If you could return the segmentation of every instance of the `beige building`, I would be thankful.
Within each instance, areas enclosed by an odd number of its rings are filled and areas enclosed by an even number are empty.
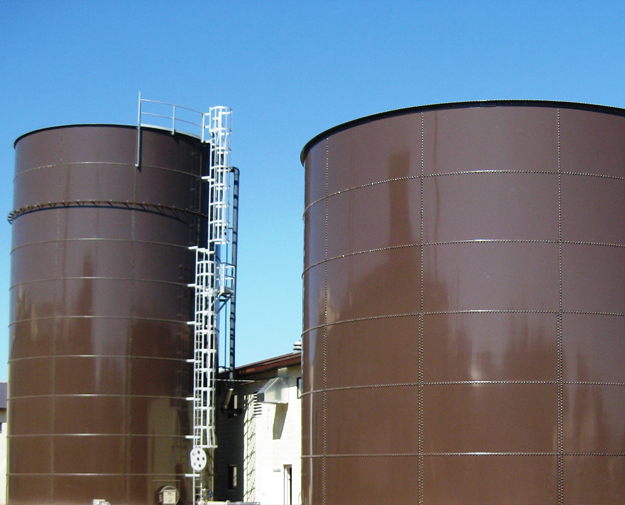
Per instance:
[[[301,505],[301,350],[297,344],[294,352],[237,368],[234,382],[228,387],[228,382],[220,381],[220,398],[222,407],[218,415],[217,432],[219,446],[216,452],[215,499],[258,503],[262,505]]]
[[[4,505],[6,503],[7,481],[7,426],[7,382],[1,382],[0,385],[0,505]]]

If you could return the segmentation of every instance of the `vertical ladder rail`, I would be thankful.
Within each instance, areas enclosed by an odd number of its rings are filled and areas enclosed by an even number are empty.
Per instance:
[[[207,174],[201,178],[207,183],[207,197],[208,235],[206,244],[191,247],[195,252],[195,281],[189,287],[194,288],[194,319],[188,323],[194,327],[194,343],[193,356],[189,361],[193,366],[193,396],[188,399],[192,404],[192,433],[187,438],[192,439],[192,448],[190,456],[193,472],[190,476],[194,491],[193,504],[204,505],[209,498],[204,469],[209,461],[207,452],[217,448],[216,427],[216,377],[218,370],[218,353],[220,321],[225,325],[229,335],[230,359],[231,379],[234,366],[234,342],[237,232],[238,210],[238,189],[239,171],[230,164],[231,144],[231,124],[232,110],[226,107],[213,107],[206,113],[169,103],[144,99],[139,93],[136,156],[135,164],[138,169],[141,163],[142,126],[162,128],[165,120],[172,134],[191,128],[190,135],[197,135],[203,143],[209,143],[209,154]],[[178,114],[179,109],[186,113],[184,117]]]
[[[233,310],[235,268],[232,256],[235,249],[232,243],[231,213],[236,221],[230,182],[233,169],[230,163],[231,111],[228,107],[213,107],[202,119],[202,140],[209,143],[209,159],[208,174],[203,177],[208,187],[208,234],[206,247],[196,247],[195,298],[194,336],[193,375],[193,426],[191,460],[193,471],[194,503],[199,504],[205,503],[207,490],[202,475],[208,459],[207,451],[217,448],[216,429],[216,377],[218,370],[218,350],[220,310]],[[226,314],[226,320],[232,320],[232,314]]]

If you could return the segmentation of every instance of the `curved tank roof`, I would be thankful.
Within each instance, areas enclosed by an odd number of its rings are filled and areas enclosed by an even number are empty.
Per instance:
[[[23,134],[14,141],[14,148],[19,141],[26,137],[39,132],[63,128],[82,127],[102,127],[125,128],[137,129],[137,125],[133,125],[109,123],[78,123],[76,124],[58,125],[36,129]],[[142,130],[143,129],[161,130],[171,132],[171,128],[168,128],[151,125],[147,126],[145,125],[141,125]],[[176,130],[174,133],[188,136],[194,138],[199,138],[198,136],[188,132],[180,130]]]
[[[366,116],[337,125],[322,132],[310,140],[303,148],[300,157],[301,163],[304,164],[307,155],[311,148],[323,139],[342,131],[359,125],[391,117],[428,111],[439,110],[484,107],[497,107],[501,106],[512,107],[554,107],[592,111],[616,115],[625,116],[625,109],[608,106],[577,102],[542,100],[479,100],[475,101],[467,101],[432,104],[397,109]]]

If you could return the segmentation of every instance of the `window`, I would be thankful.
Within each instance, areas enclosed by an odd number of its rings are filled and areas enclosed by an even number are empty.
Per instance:
[[[302,394],[303,390],[302,377],[298,377],[296,380],[297,390],[297,397],[300,398]]]
[[[236,490],[238,486],[237,487],[238,481],[238,469],[236,464],[229,464],[228,467],[228,490]]]
[[[292,473],[292,465],[284,465],[283,475],[284,495],[284,505],[292,505],[293,501],[293,496]]]
[[[262,404],[258,399],[257,395],[258,391],[257,392],[253,394],[252,398],[253,406],[253,417],[257,417],[262,415]]]

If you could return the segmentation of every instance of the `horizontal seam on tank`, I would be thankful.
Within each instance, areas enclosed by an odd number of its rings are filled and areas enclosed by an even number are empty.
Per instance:
[[[620,244],[605,242],[585,241],[565,240],[560,241],[562,244],[583,245],[606,247],[625,248],[625,244]]]
[[[550,175],[558,175],[558,169],[554,171],[544,170],[492,170],[470,171],[444,172],[446,173],[428,174],[424,175],[424,178],[429,178],[433,177],[446,176],[480,174],[527,174]],[[563,175],[584,176],[596,178],[604,178],[625,181],[625,176],[620,176],[604,174],[597,174],[586,172],[577,172],[561,171],[560,174]]]
[[[121,359],[119,358],[128,359],[144,359],[168,361],[183,362],[187,362],[187,358],[179,358],[158,356],[154,356],[120,355],[90,354],[71,354],[63,355],[55,354],[57,355],[33,356],[17,358],[12,358],[7,361],[10,363],[21,361],[56,358],[104,358]]]
[[[474,171],[460,171],[431,174],[424,174],[422,178],[445,177],[443,176],[497,174],[526,174],[549,175],[557,175],[558,171],[538,170],[476,170]],[[348,192],[373,186],[392,182],[409,180],[420,179],[421,175],[415,175],[396,178],[386,179],[351,187],[331,193],[312,202],[305,207],[304,214],[314,205],[329,198]],[[563,171],[560,175],[567,175],[603,178],[625,181],[625,177],[605,174],[596,174],[584,172],[571,172]]]
[[[510,309],[466,309],[468,310],[444,311],[427,311],[423,312],[419,311],[404,313],[381,315],[339,320],[332,322],[322,324],[305,329],[302,334],[304,334],[312,330],[320,329],[329,326],[354,322],[388,319],[390,318],[413,317],[421,315],[440,315],[484,313],[534,313],[557,314],[557,310]]]
[[[562,314],[573,315],[596,315],[605,316],[624,317],[625,313],[613,312],[590,311],[578,310],[561,310]]]
[[[86,165],[106,165],[126,167],[136,172],[136,167],[134,163],[108,162],[88,161],[90,162],[83,161],[85,162],[75,162],[44,165],[34,167],[21,171],[14,177],[13,182],[15,182],[20,176],[36,170],[61,167],[66,167]],[[172,168],[141,164],[142,168],[150,168],[173,172],[197,178],[202,176]]]
[[[422,312],[420,311],[406,313],[382,315],[340,320],[311,327],[304,330],[302,335],[310,331],[320,329],[329,326],[354,322],[377,320],[393,318],[408,317],[415,317],[421,315],[443,315],[466,314],[550,314],[557,315],[560,311],[556,309],[551,310],[529,309],[467,309],[463,310],[427,311]],[[596,315],[605,316],[624,317],[625,313],[575,310],[563,310],[561,313],[569,315]]]
[[[110,319],[129,320],[127,319],[150,321],[172,323],[188,325],[188,320],[177,320],[157,318],[145,317],[133,315],[132,317],[129,315],[120,316],[102,315],[68,315],[61,314],[54,316],[50,316],[34,317],[12,321],[10,322],[9,326],[19,323],[32,321],[51,320],[55,319],[59,320],[72,319]]]
[[[61,277],[42,279],[37,279],[16,283],[11,285],[9,290],[15,287],[23,285],[41,282],[42,283],[47,282],[69,280],[106,280],[129,281],[135,281],[153,283],[169,284],[176,286],[189,287],[188,283],[151,279],[147,279],[124,277],[96,277],[76,276],[74,277]]]
[[[364,254],[380,252],[406,248],[427,247],[433,246],[450,245],[484,244],[493,243],[532,243],[558,244],[561,242],[557,239],[467,239],[463,240],[437,241],[433,242],[415,243],[391,246],[383,247],[360,251],[353,252],[335,256],[316,262],[306,267],[303,273],[305,273],[310,269],[330,261],[351,257]],[[606,247],[625,248],[625,244],[620,244],[605,242],[562,240],[561,244],[585,245]]]
[[[151,434],[144,434],[112,433],[54,433],[52,434],[10,434],[6,436],[9,438],[50,437],[100,437],[104,436],[109,437],[136,437],[165,438],[186,439],[186,436],[182,435],[173,435]]]
[[[467,385],[555,385],[559,384],[558,380],[460,380],[456,381],[433,381],[381,384],[360,385],[350,386],[333,387],[313,390],[302,393],[302,396],[307,395],[320,394],[326,392],[337,391],[388,388],[412,387],[427,386]],[[582,385],[605,386],[616,386],[620,387],[625,386],[625,382],[578,381],[563,381],[562,383],[566,385]]]
[[[309,208],[318,203],[337,195],[355,190],[374,186],[388,183],[400,181],[420,179],[422,176],[405,176],[401,177],[386,179],[348,188],[326,195],[325,196],[314,201],[306,206],[304,210],[304,215]]]
[[[373,186],[392,182],[447,176],[452,175],[497,174],[524,174],[557,175],[557,171],[537,170],[474,170],[472,171],[459,171],[430,174],[406,176],[395,178],[385,179],[343,189],[327,195],[312,202],[305,207],[304,213],[312,206],[328,198],[348,192]]]
[[[129,244],[138,243],[152,245],[161,245],[175,248],[188,250],[191,246],[187,246],[163,242],[142,240],[137,240],[114,238],[90,237],[86,237],[82,238],[73,238],[54,240],[46,240],[22,244],[13,248],[10,252],[12,253],[17,250],[22,248],[35,245],[64,243],[69,242],[80,242],[84,241],[95,242],[110,242],[117,243],[124,242]]]
[[[26,473],[22,473],[8,472],[7,475],[12,476],[37,477],[59,476],[64,477],[76,476],[87,477],[91,476],[96,477],[106,476],[109,477],[143,477],[147,476],[150,477],[162,477],[171,480],[171,477],[186,477],[186,474],[173,474],[153,473],[119,473],[97,472],[84,472],[80,473],[76,472],[72,473],[70,472]]]
[[[367,250],[359,251],[331,257],[325,259],[314,263],[306,267],[305,268],[302,275],[306,273],[309,270],[317,266],[327,263],[327,262],[348,257],[370,253],[386,251],[409,248],[413,248],[422,246],[422,244],[416,243],[407,244],[383,247]]]
[[[454,245],[478,243],[558,243],[557,239],[466,239],[468,240],[445,241],[436,242],[414,243],[391,246],[376,248],[348,253],[331,257],[312,264],[305,268],[304,273],[308,270],[312,268],[325,263],[331,261],[364,254],[394,250],[408,248],[412,248],[443,245]]]
[[[179,208],[174,206],[141,202],[120,201],[87,199],[88,200],[77,200],[56,202],[38,203],[21,207],[10,212],[7,218],[10,223],[22,215],[42,210],[76,208],[100,208],[115,209],[136,210],[148,212],[154,212],[165,215],[163,211],[168,211],[174,214],[185,214],[203,218],[208,218],[208,216],[197,211]]]
[[[62,394],[54,393],[56,394],[42,395],[20,396],[12,396],[7,398],[7,401],[40,398],[65,398],[88,397],[99,398],[103,397],[112,398],[144,398],[162,400],[178,400],[184,402],[188,402],[187,397],[170,396],[148,395],[120,394],[99,394],[91,393],[69,394]]]
[[[307,458],[312,459],[325,457],[340,458],[366,458],[389,457],[417,457],[421,456],[428,457],[457,457],[470,456],[477,457],[488,456],[493,457],[534,456],[544,456],[555,457],[559,455],[570,456],[591,456],[614,457],[625,457],[625,453],[618,452],[614,453],[610,452],[565,452],[561,453],[555,452],[480,452],[426,452],[420,453],[416,452],[410,453],[384,453],[374,454],[370,453],[354,454],[328,454],[302,455],[302,458]]]

